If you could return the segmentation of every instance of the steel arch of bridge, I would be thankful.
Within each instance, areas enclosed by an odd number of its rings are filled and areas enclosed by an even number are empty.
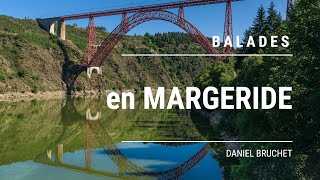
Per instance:
[[[105,151],[112,160],[114,162],[119,166],[123,168],[126,174],[129,175],[141,177],[154,177],[158,179],[168,180],[171,179],[175,179],[180,177],[198,164],[211,152],[211,148],[209,144],[207,144],[201,148],[198,152],[191,157],[185,162],[177,167],[172,169],[160,172],[155,172],[147,170],[136,165],[129,160],[112,141],[100,121],[96,121],[98,122],[89,123],[90,128],[93,134],[99,141],[100,145],[104,146]]]
[[[175,14],[171,12],[165,11],[154,11],[150,12],[143,12],[137,13],[131,16],[125,20],[113,30],[103,42],[94,55],[92,60],[88,64],[89,67],[100,67],[108,57],[115,46],[121,39],[125,34],[135,27],[143,23],[154,20],[161,20],[169,22],[174,24],[178,26],[188,33],[192,37],[193,37],[195,41],[201,45],[208,54],[218,54],[217,50],[213,48],[209,40],[193,25],[182,17]],[[218,60],[221,60],[221,57],[217,57]]]

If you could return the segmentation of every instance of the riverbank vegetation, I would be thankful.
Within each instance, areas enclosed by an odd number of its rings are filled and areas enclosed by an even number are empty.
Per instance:
[[[282,86],[287,87],[292,87],[292,110],[280,110],[276,108],[269,110],[244,110],[224,111],[225,122],[221,128],[239,137],[240,140],[293,140],[292,144],[271,143],[269,144],[241,144],[239,148],[248,149],[284,149],[293,148],[293,158],[283,159],[247,158],[240,159],[238,165],[230,166],[230,178],[236,179],[319,179],[320,159],[320,125],[319,116],[320,108],[319,104],[320,100],[320,22],[320,2],[316,0],[297,0],[292,10],[288,22],[281,20],[281,15],[276,11],[273,2],[266,11],[263,7],[259,8],[258,13],[251,27],[246,31],[244,41],[251,35],[256,37],[261,36],[269,37],[273,35],[282,36],[287,34],[290,38],[290,44],[289,48],[247,48],[237,49],[238,53],[242,53],[249,54],[253,53],[270,54],[292,53],[294,57],[253,57],[230,59],[223,62],[217,62],[203,72],[196,82],[197,86],[204,88],[208,86],[234,86],[255,87],[266,86],[277,88]]]

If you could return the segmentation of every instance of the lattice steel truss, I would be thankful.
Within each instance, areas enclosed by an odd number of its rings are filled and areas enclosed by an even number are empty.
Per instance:
[[[60,18],[66,20],[85,19],[91,17],[100,17],[105,16],[118,15],[126,13],[132,13],[147,12],[164,10],[180,8],[180,7],[184,7],[199,6],[213,4],[225,3],[226,2],[230,0],[186,0],[184,1],[173,2],[167,3],[159,3],[157,4],[140,6],[127,8],[118,9],[102,11],[86,13],[69,15],[65,16],[63,16]],[[242,1],[240,0],[231,0],[229,1],[235,2]]]
[[[231,0],[229,0],[227,1],[226,10],[225,20],[224,31],[224,35],[223,40],[225,41],[227,37],[230,37],[232,44],[233,42],[233,34],[232,17],[232,5]],[[234,50],[233,45],[232,47],[228,45],[229,46],[223,47],[223,53],[232,53]]]
[[[95,18],[91,17],[90,16],[89,23],[87,30],[87,52],[86,59],[88,64],[89,64],[93,57],[95,52],[96,52],[96,35],[94,19]]]
[[[85,147],[86,147],[85,151],[85,155],[86,167],[87,169],[91,169],[92,161],[92,156],[93,140],[94,140],[92,132],[90,127],[88,123],[87,125],[86,123],[84,131],[85,133]]]
[[[114,29],[104,41],[98,49],[93,58],[88,65],[91,66],[95,66],[100,67],[104,62],[107,58],[115,46],[126,33],[138,25],[148,21],[155,20],[163,20],[174,24],[180,27],[187,32],[190,36],[194,38],[196,42],[200,44],[208,54],[218,54],[217,50],[213,48],[211,42],[194,26],[189,22],[181,17],[171,12],[165,11],[154,11],[152,12],[143,12],[135,14],[125,20],[122,20],[122,23]],[[217,57],[218,60],[221,60],[221,57]]]

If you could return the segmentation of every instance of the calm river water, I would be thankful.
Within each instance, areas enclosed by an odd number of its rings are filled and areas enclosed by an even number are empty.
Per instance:
[[[210,140],[214,138],[213,130],[208,121],[187,111],[173,110],[143,110],[143,101],[136,100],[136,110],[113,110],[107,109],[105,98],[90,98],[75,98],[44,100],[37,100],[21,102],[0,102],[0,179],[8,179],[12,180],[19,179],[45,180],[70,179],[208,179],[223,179],[224,168],[220,164],[219,154],[224,147],[218,144],[196,143],[140,143],[135,142],[125,143],[121,141],[163,141]]]

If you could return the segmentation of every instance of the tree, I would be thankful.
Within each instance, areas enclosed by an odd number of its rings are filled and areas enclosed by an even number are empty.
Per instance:
[[[234,68],[234,61],[232,60],[227,60],[227,62],[220,62],[216,61],[212,63],[212,66],[205,70],[197,79],[196,85],[201,88],[204,89],[205,87],[212,86],[219,87],[226,86],[230,85],[236,76],[236,74]]]
[[[251,118],[258,119],[253,116],[255,112],[246,111],[238,112],[233,120],[236,124],[235,129],[239,132],[241,138],[253,136],[255,140],[262,137],[268,139],[281,137],[285,137],[294,141],[294,148],[295,154],[293,158],[288,160],[286,168],[282,170],[281,176],[272,178],[277,179],[320,179],[320,174],[317,170],[320,166],[320,128],[319,124],[320,76],[320,19],[320,0],[298,0],[291,12],[288,27],[282,28],[285,24],[281,23],[280,16],[274,9],[274,3],[270,4],[268,11],[267,24],[267,34],[285,35],[289,35],[291,44],[287,50],[295,55],[293,58],[287,58],[265,57],[260,65],[252,62],[246,63],[250,58],[246,59],[235,82],[247,87],[252,81],[254,85],[263,86],[270,86],[276,88],[282,86],[291,86],[294,90],[291,92],[293,109],[289,111],[282,111],[275,109],[268,111],[263,111],[264,121],[268,123],[269,127],[266,131],[255,119],[253,122],[258,125],[254,132],[250,132]],[[270,177],[276,175],[266,170],[261,172],[264,161],[260,162],[250,158],[250,163],[242,161],[243,166],[235,167],[235,178],[236,172],[242,173],[243,177],[250,177],[259,174]],[[269,48],[269,53],[276,53],[280,48]],[[251,31],[260,32],[254,26],[258,24],[256,20]],[[282,166],[277,165],[275,169],[281,173]],[[246,169],[250,169],[250,172],[244,176]],[[276,145],[270,145],[270,148],[276,148]],[[282,177],[284,173],[287,177]]]
[[[248,42],[250,36],[252,36],[255,40],[255,44],[258,44],[258,40],[259,36],[266,36],[267,26],[266,14],[265,10],[263,6],[260,6],[260,9],[259,7],[257,15],[255,18],[252,27],[250,27],[247,31],[246,29],[244,40],[243,38],[244,45],[243,43],[244,47],[239,52],[251,54],[252,53],[257,53],[259,49],[259,47],[246,47],[246,43]]]
[[[96,30],[104,31],[102,32],[107,32],[107,28],[103,26],[98,26],[97,25]]]
[[[266,17],[266,13],[264,7],[262,6],[258,9],[258,13],[255,19],[254,20],[252,30],[252,34],[254,37],[254,38],[258,37],[262,35],[266,35],[267,25]]]
[[[290,42],[291,42],[293,48],[293,52],[297,55],[303,55],[309,57],[320,57],[320,50],[319,52],[320,46],[320,15],[319,11],[320,7],[320,0],[301,0],[296,2],[294,6],[290,15],[289,30],[292,37]]]
[[[257,110],[241,110],[229,111],[224,114],[225,123],[224,130],[231,129],[238,135],[240,140],[249,139],[255,140],[278,139],[283,138],[293,140],[294,143],[285,145],[285,148],[294,149],[293,158],[268,160],[264,159],[246,158],[240,159],[240,165],[232,167],[231,175],[231,179],[263,179],[267,177],[270,179],[320,179],[320,173],[318,169],[320,168],[320,122],[319,118],[320,106],[320,15],[320,0],[297,0],[290,14],[290,20],[288,24],[281,20],[280,13],[277,12],[273,3],[271,3],[268,9],[268,15],[266,16],[264,9],[260,7],[252,25],[245,33],[244,41],[247,42],[249,36],[257,37],[262,36],[278,35],[280,37],[287,34],[290,38],[290,46],[287,48],[244,48],[240,50],[245,53],[277,53],[281,52],[294,53],[293,57],[284,58],[276,57],[252,57],[244,58],[236,71],[237,73],[236,78],[223,78],[232,76],[228,64],[216,64],[202,73],[198,80],[202,86],[216,85],[246,86],[244,87],[266,86],[276,88],[288,86],[293,88],[291,95],[291,102],[293,109],[287,111],[276,109],[272,109],[267,111]],[[271,144],[264,145],[264,149],[279,149],[283,148],[283,144]],[[251,149],[261,148],[261,145],[256,144],[245,144],[240,148]]]
[[[267,27],[268,34],[273,33],[279,29],[277,28],[280,28],[282,22],[281,18],[281,14],[279,13],[275,10],[275,6],[273,2],[273,0],[270,4],[269,8],[268,9],[267,23],[266,29]]]

